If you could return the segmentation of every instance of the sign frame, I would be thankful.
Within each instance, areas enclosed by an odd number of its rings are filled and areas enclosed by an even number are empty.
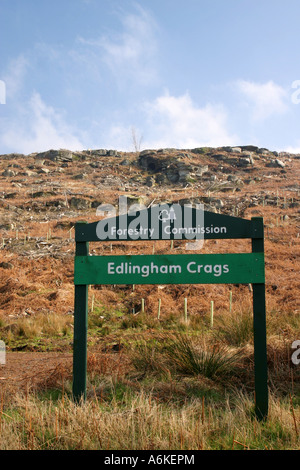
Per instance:
[[[86,399],[87,353],[88,311],[88,286],[94,284],[118,284],[118,279],[115,274],[109,281],[109,276],[103,274],[103,266],[110,260],[130,263],[140,258],[151,260],[156,263],[161,261],[160,256],[169,262],[181,259],[202,261],[205,257],[211,263],[221,257],[233,260],[244,260],[242,266],[246,271],[246,265],[250,260],[252,268],[249,272],[249,278],[245,275],[241,278],[237,275],[228,278],[227,283],[225,275],[205,280],[200,275],[198,283],[196,274],[192,276],[193,281],[180,282],[176,281],[176,275],[167,277],[162,276],[155,282],[152,275],[150,281],[145,277],[129,278],[128,283],[122,275],[119,284],[153,284],[157,283],[168,284],[203,284],[207,283],[252,284],[253,319],[255,411],[258,420],[266,419],[268,412],[268,381],[267,358],[266,317],[265,286],[264,246],[264,225],[262,217],[253,217],[249,220],[206,211],[202,212],[205,227],[216,224],[230,228],[225,232],[211,233],[204,233],[202,239],[220,239],[249,238],[252,242],[252,253],[217,254],[205,255],[198,254],[190,255],[152,255],[130,256],[89,256],[89,242],[100,241],[97,230],[98,222],[88,223],[79,221],[75,225],[75,241],[76,245],[74,265],[74,328],[73,351],[73,399],[78,402]],[[114,218],[105,220],[116,224],[116,227],[125,226],[123,218],[127,217],[127,225],[136,218],[125,214]],[[146,238],[146,240],[165,240],[161,223],[158,231],[153,238]],[[198,209],[192,208],[192,222],[196,218]],[[151,225],[150,210],[146,209],[148,220]],[[124,240],[123,236],[119,238],[116,233],[114,240]],[[176,239],[171,232],[169,239]],[[186,239],[183,233],[181,239]],[[127,236],[125,240],[131,240]],[[104,241],[112,240],[109,238]],[[165,266],[169,264],[165,262]]]

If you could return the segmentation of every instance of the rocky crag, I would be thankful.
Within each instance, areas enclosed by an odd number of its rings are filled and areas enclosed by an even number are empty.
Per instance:
[[[293,200],[289,199],[289,204],[296,209],[299,204],[299,167],[300,155],[273,152],[266,149],[249,145],[243,147],[197,148],[190,150],[162,149],[158,150],[144,150],[138,153],[127,153],[103,149],[74,152],[66,150],[50,150],[46,152],[27,155],[16,154],[0,155],[0,202],[1,218],[0,229],[5,230],[13,225],[15,229],[20,228],[20,216],[49,220],[54,218],[75,217],[83,211],[95,211],[99,204],[106,203],[116,204],[120,194],[141,198],[145,204],[151,203],[154,195],[157,202],[165,201],[167,196],[168,202],[202,202],[212,211],[220,210],[241,215],[247,206],[265,203],[271,205],[278,205],[278,192],[289,191],[293,194]]]

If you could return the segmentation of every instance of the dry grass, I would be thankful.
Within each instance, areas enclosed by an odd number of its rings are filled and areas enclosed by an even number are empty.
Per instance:
[[[29,397],[16,396],[13,408],[1,410],[0,423],[0,449],[33,450],[59,449],[68,450],[90,449],[113,450],[164,450],[257,449],[300,449],[299,435],[295,426],[295,418],[288,402],[284,406],[272,397],[268,423],[259,423],[251,416],[252,402],[243,395],[237,395],[234,404],[227,396],[221,408],[215,406],[212,400],[195,400],[179,407],[170,407],[159,402],[154,395],[141,392],[134,395],[125,389],[122,396],[122,406],[117,396],[118,392],[117,384],[111,384],[111,401],[92,400],[78,406],[64,396],[55,402],[47,400],[42,401],[33,395]]]

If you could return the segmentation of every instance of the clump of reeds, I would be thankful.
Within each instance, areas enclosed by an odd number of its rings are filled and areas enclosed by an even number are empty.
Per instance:
[[[182,331],[177,331],[179,332],[162,334],[157,337],[155,342],[142,342],[135,346],[133,358],[134,365],[139,369],[155,371],[166,369],[170,369],[182,374],[191,375],[202,375],[208,378],[213,378],[217,376],[223,376],[233,371],[238,362],[243,356],[243,350],[233,350],[225,345],[218,343],[208,345]]]
[[[252,341],[253,337],[253,314],[247,311],[224,315],[220,315],[218,318],[218,327],[216,331],[216,335],[224,340],[228,344],[237,347],[242,346]]]
[[[171,363],[182,373],[190,375],[196,375],[200,374],[208,378],[212,378],[218,376],[223,376],[233,371],[233,369],[242,358],[243,354],[241,350],[232,350],[225,345],[217,343],[211,345],[201,344],[191,337],[183,333],[177,333],[166,337],[165,353]]]

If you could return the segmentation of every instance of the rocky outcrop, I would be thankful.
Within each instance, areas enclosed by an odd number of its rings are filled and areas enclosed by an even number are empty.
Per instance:
[[[270,161],[272,162],[267,163],[266,167],[277,168],[283,168],[285,167],[285,163],[281,160],[277,159],[273,159],[273,160]]]
[[[119,157],[122,155],[116,150],[109,149],[111,150],[103,149],[97,149],[95,150],[87,150],[82,153],[84,153],[89,156],[96,157]]]
[[[144,170],[155,175],[155,181],[160,184],[166,182],[184,184],[188,183],[194,176],[199,177],[208,170],[208,165],[198,166],[193,165],[185,160],[191,160],[191,156],[187,153],[171,153],[167,153],[165,148],[160,151],[147,150],[140,153],[138,162],[140,167]],[[147,185],[151,185],[152,178],[148,176]],[[169,152],[173,152],[173,149],[168,149]]]
[[[7,177],[12,177],[16,175],[15,171],[8,169],[7,169],[2,172],[2,176]]]
[[[36,159],[47,159],[52,161],[61,162],[71,162],[73,159],[73,154],[71,151],[62,149],[58,150],[55,150],[51,149],[51,150],[44,152],[43,152],[36,154]]]

